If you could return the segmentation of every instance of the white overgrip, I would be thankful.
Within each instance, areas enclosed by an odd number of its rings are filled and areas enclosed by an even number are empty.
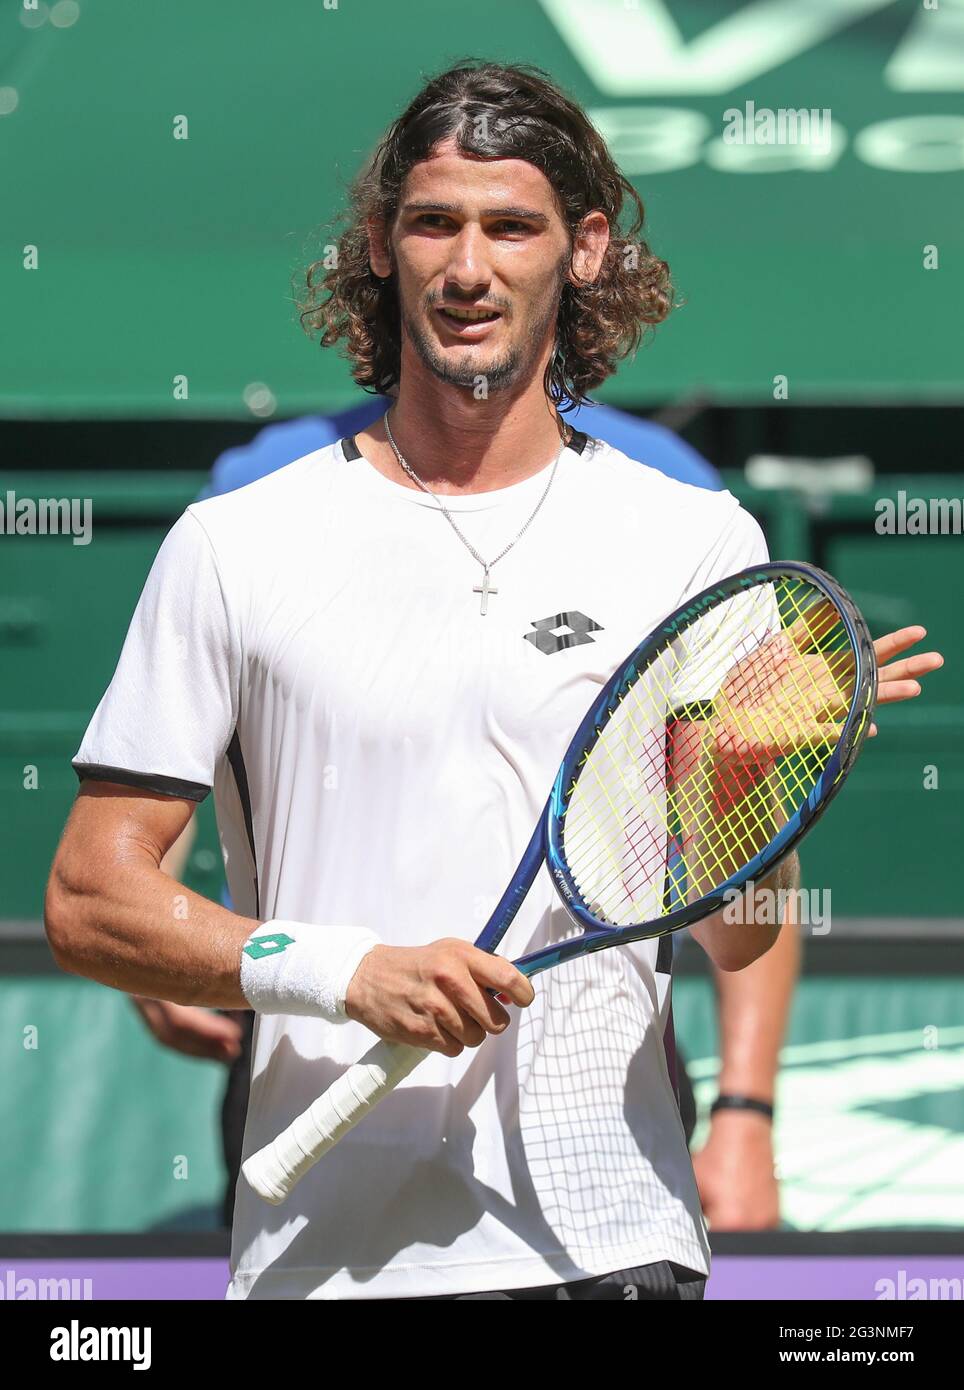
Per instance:
[[[361,1060],[352,1066],[321,1096],[273,1141],[247,1159],[241,1170],[249,1186],[264,1200],[275,1205],[282,1202],[314,1164],[384,1097],[391,1092],[430,1052],[425,1049],[381,1040]]]

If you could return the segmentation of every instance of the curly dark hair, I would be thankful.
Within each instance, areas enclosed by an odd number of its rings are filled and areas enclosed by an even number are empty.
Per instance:
[[[646,215],[640,197],[615,165],[605,143],[582,109],[566,97],[543,70],[529,64],[505,65],[468,58],[429,81],[390,128],[350,188],[346,227],[337,240],[336,255],[310,264],[298,303],[302,325],[309,334],[320,330],[323,348],[344,339],[356,383],[386,394],[397,385],[400,371],[400,315],[395,274],[380,280],[369,266],[368,224],[373,218],[392,228],[405,178],[440,142],[454,137],[460,151],[482,157],[523,159],[541,170],[552,186],[571,239],[580,221],[593,209],[606,213],[611,241],[596,281],[564,284],[559,305],[555,349],[546,368],[544,384],[547,395],[563,412],[588,399],[586,394],[614,372],[618,361],[638,348],[647,327],[664,321],[675,301],[668,266],[639,238]],[[631,225],[623,231],[618,224],[625,202],[636,210]]]

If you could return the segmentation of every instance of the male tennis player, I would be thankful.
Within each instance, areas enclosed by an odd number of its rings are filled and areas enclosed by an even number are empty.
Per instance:
[[[671,304],[667,267],[637,240],[643,209],[583,113],[535,70],[470,63],[430,81],[392,128],[355,188],[351,222],[309,315],[329,344],[345,336],[358,384],[398,393],[384,421],[238,491],[191,506],[165,539],[139,603],[114,677],[74,760],[83,782],[50,878],[46,917],[53,950],[63,966],[137,994],[225,1008],[252,1006],[258,1016],[246,1153],[265,1145],[378,1036],[430,1047],[435,1054],[309,1175],[282,1209],[264,1207],[242,1182],[236,1208],[230,1298],[510,1297],[701,1297],[709,1250],[661,1040],[668,1004],[657,942],[594,954],[543,976],[536,992],[511,964],[470,945],[512,875],[574,728],[620,659],[684,596],[767,555],[760,530],[730,495],[683,486],[568,428],[555,407],[595,387]],[[234,913],[187,892],[157,869],[197,802],[213,788]],[[775,929],[752,922],[735,930],[716,917],[692,930],[718,966],[739,970],[771,947]],[[530,893],[503,946],[510,958],[559,937],[568,925],[547,881]],[[940,659],[916,657],[883,671],[884,699],[919,693],[913,676]],[[886,659],[923,635],[912,627],[877,644]],[[619,230],[624,199],[638,207],[633,229]]]

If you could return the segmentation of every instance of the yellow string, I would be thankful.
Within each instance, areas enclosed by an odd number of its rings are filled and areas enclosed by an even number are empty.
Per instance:
[[[651,917],[665,913],[662,890],[667,876],[676,888],[685,880],[706,885],[704,893],[723,882],[758,852],[761,839],[772,838],[778,812],[797,809],[816,784],[836,744],[836,726],[842,719],[821,684],[829,678],[845,709],[852,692],[855,658],[838,613],[813,586],[792,580],[775,594],[770,583],[750,591],[696,620],[623,695],[593,748],[580,759],[568,791],[562,842],[576,885],[613,920],[623,920],[629,911]],[[683,682],[697,687],[713,670],[721,688],[738,661],[720,673],[720,651],[740,651],[733,637],[753,632],[745,612],[751,594],[759,601],[758,621],[768,613],[779,621],[779,628],[769,627],[753,651],[739,654],[753,676],[752,658],[798,622],[804,624],[797,644],[801,656],[818,656],[824,665],[806,688],[800,683],[807,666],[794,670],[793,638],[789,654],[774,671],[776,678],[766,704],[753,707],[750,731],[762,729],[774,750],[790,745],[762,775],[762,760],[753,779],[753,768],[730,770],[707,765],[710,721],[693,722],[699,733],[691,771],[666,786],[666,729],[673,719],[674,690]],[[715,699],[700,695],[716,724],[738,728],[743,714],[718,690]],[[702,847],[684,844],[680,863],[667,875],[667,843],[676,837],[674,823],[685,838],[688,826],[698,828]],[[798,727],[775,714],[776,695],[789,696],[807,716]],[[813,722],[831,721],[826,743],[817,737]],[[720,797],[731,798],[720,816]],[[657,911],[651,899],[659,892]]]

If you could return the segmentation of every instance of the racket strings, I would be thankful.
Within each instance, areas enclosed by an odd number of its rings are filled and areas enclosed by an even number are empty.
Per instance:
[[[563,850],[580,893],[595,914],[618,925],[651,919],[668,910],[675,893],[704,896],[743,868],[814,790],[832,754],[853,692],[856,664],[850,638],[835,605],[807,580],[788,576],[734,595],[691,622],[621,693],[594,743],[577,764],[569,790],[563,829]],[[686,706],[697,708],[698,718],[686,718]]]
[[[748,780],[742,784],[741,790],[745,792],[754,779],[754,770],[751,764],[748,770]],[[631,749],[622,732],[620,731],[619,736],[630,756],[635,756],[635,750]],[[772,739],[776,740],[778,736],[777,732],[767,720],[768,731]],[[762,771],[764,765],[762,761],[758,761],[757,766],[757,772]],[[636,725],[632,724],[638,739],[639,731]],[[611,751],[611,743],[606,751]],[[611,801],[611,797],[607,794],[607,798]],[[746,685],[745,680],[742,684]]]
[[[730,779],[737,782],[739,791],[738,796],[731,788],[717,786],[713,809],[719,825],[721,819],[728,811],[733,823],[730,827],[731,834],[722,833],[718,835],[718,849],[730,853],[736,848],[739,834],[746,835],[749,829],[748,818],[741,806],[741,800],[751,792],[754,783],[759,782],[764,766],[762,760],[757,760],[754,767],[752,759],[742,776]],[[692,797],[688,795],[685,783],[681,783],[678,788],[678,800],[685,804],[690,803],[688,809],[692,809]],[[722,854],[718,851],[709,862],[710,867],[718,870],[726,867],[723,861]],[[766,667],[774,665],[772,658],[766,662],[758,662],[758,676]],[[767,720],[769,739],[775,739],[776,734],[771,721]],[[785,791],[799,790],[785,785]],[[708,858],[704,844],[704,859]]]
[[[631,747],[620,727],[616,724],[607,730],[608,738],[602,753],[612,756],[613,739],[610,730],[615,727],[617,736],[622,743],[628,758],[632,762],[633,772],[637,773],[642,760],[638,750]],[[665,781],[665,768],[657,765],[656,758],[650,757],[650,774],[644,781],[644,790],[651,792],[654,782],[661,790]],[[644,740],[630,710],[628,720],[637,739],[638,748],[644,747]],[[658,856],[657,865],[662,862],[663,850],[661,838],[658,833],[654,838],[655,851]],[[598,835],[598,821],[593,813],[589,829],[590,835]],[[605,789],[606,785],[597,766],[591,769],[597,782]],[[583,806],[592,813],[599,809],[587,795]],[[579,845],[575,845],[567,835],[567,851],[571,853],[579,850]],[[639,684],[631,691],[638,706],[639,702]],[[631,818],[624,827],[631,834],[635,827]],[[612,847],[607,845],[604,850],[615,863]],[[611,794],[606,793],[611,808],[615,810]],[[584,762],[588,761],[590,755],[586,755]]]
[[[740,836],[746,837],[751,828],[749,811],[757,822],[760,818],[759,807],[745,801],[746,797],[752,795],[755,785],[760,783],[766,765],[761,759],[750,759],[746,768],[738,770],[744,774],[735,776],[730,768],[730,780],[738,785],[738,794],[718,780],[712,807],[716,824],[717,852],[710,857],[704,840],[704,867],[718,871],[726,869],[723,854],[731,854],[740,848]],[[806,784],[799,777],[795,778],[796,785],[784,778],[783,795],[805,794],[821,769],[818,765],[810,768]],[[685,783],[681,782],[677,789],[677,799],[689,811],[694,810],[693,801]],[[780,737],[771,720],[765,719],[768,739],[775,741]],[[773,667],[772,652],[768,661],[757,661],[757,678],[767,666]],[[759,786],[757,793],[757,803],[766,789]],[[829,629],[825,615],[824,630]]]

